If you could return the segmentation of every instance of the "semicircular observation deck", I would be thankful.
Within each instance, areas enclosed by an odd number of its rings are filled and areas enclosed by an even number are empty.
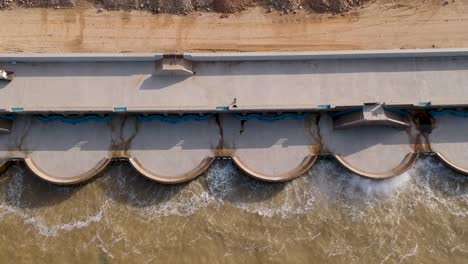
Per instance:
[[[317,127],[314,125],[316,116],[308,115],[298,115],[286,118],[284,120],[266,121],[270,119],[255,117],[251,119],[247,118],[241,120],[235,116],[223,115],[224,147],[232,152],[228,153],[232,158],[235,164],[245,173],[255,178],[266,181],[275,182],[287,181],[305,174],[315,162],[319,149],[318,132]]]
[[[50,182],[58,184],[73,184],[82,182],[88,180],[103,171],[110,162],[112,157],[112,131],[109,127],[107,122],[84,122],[77,124],[72,124],[61,121],[55,121],[45,122],[36,117],[30,117],[29,124],[26,131],[23,134],[23,139],[21,143],[21,151],[24,152],[24,160],[29,169],[38,176]]]
[[[179,183],[191,180],[205,172],[209,167],[213,161],[216,154],[216,150],[221,143],[220,128],[212,116],[198,120],[186,119],[185,121],[175,122],[176,118],[169,118],[161,120],[157,119],[152,120],[149,118],[143,121],[133,119],[126,124],[136,128],[132,135],[131,133],[126,156],[129,160],[131,165],[142,175],[152,180],[163,183]]]
[[[418,154],[415,148],[415,142],[411,142],[415,136],[411,136],[409,130],[404,130],[386,126],[369,126],[355,127],[351,129],[341,130],[337,130],[333,129],[333,123],[329,115],[324,115],[320,121],[320,129],[322,137],[322,144],[327,151],[333,154],[340,163],[354,173],[367,177],[381,179],[396,176],[401,174],[410,168],[417,159]]]

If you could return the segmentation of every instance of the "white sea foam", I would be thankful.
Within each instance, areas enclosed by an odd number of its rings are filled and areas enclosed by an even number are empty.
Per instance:
[[[69,231],[77,229],[81,229],[86,227],[93,223],[100,222],[109,206],[109,202],[107,199],[95,214],[87,216],[82,219],[56,225],[50,225],[41,217],[36,215],[29,209],[23,208],[21,205],[21,200],[23,193],[27,188],[24,184],[24,171],[20,169],[11,177],[13,177],[7,187],[5,201],[1,202],[0,207],[1,215],[4,216],[10,214],[12,214],[19,217],[25,224],[33,226],[41,235],[48,236],[55,236],[64,231]]]
[[[271,217],[275,216],[286,217],[305,213],[313,207],[315,203],[315,190],[307,185],[307,181],[303,179],[298,179],[289,183],[263,183],[240,174],[233,164],[229,162],[218,162],[208,171],[207,175],[208,189],[211,196],[215,197],[219,203],[229,203],[238,208],[249,212],[264,216]]]

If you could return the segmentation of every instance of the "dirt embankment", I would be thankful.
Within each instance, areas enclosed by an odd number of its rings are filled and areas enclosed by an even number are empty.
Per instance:
[[[259,5],[263,6],[269,11],[280,10],[286,13],[294,13],[298,10],[307,9],[311,9],[318,12],[326,12],[339,13],[348,11],[355,6],[357,6],[368,0],[0,0],[0,8],[32,7],[65,8],[70,8],[80,6],[93,6],[100,10],[149,10],[155,13],[189,14],[191,12],[199,10],[212,11],[224,13],[232,13],[244,10],[250,7]]]

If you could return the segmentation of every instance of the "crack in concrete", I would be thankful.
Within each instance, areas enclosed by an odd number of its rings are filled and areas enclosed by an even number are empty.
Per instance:
[[[139,124],[135,119],[134,125],[134,129],[128,138],[126,140],[125,133],[125,126],[130,122],[128,115],[124,115],[118,120],[118,124],[113,124],[115,123],[111,121],[109,125],[112,131],[113,137],[111,141],[112,156],[116,158],[124,157],[128,157],[128,151],[131,145],[132,140],[136,137],[139,129]],[[113,138],[115,134],[116,138]]]
[[[429,140],[429,136],[432,132],[435,127],[435,119],[425,111],[420,111],[410,116],[411,125],[409,134],[411,142],[410,143],[414,144],[414,148],[415,152],[432,152],[431,145]]]
[[[32,118],[35,118],[31,116],[22,120],[24,120],[24,126],[21,133],[17,139],[16,137],[15,143],[17,151],[23,152],[25,156],[28,156],[31,151],[29,150],[24,149],[24,144],[27,137],[31,129]],[[17,122],[16,120],[15,124]]]
[[[245,130],[245,124],[246,120],[241,120],[241,128],[239,134],[241,135]]]
[[[220,115],[221,114],[216,114],[214,115],[213,116],[214,120],[219,130],[218,132],[220,139],[217,146],[216,147],[213,151],[214,156],[222,156],[226,155],[225,150],[226,148],[224,144],[224,129],[222,119]]]
[[[319,118],[320,120],[320,115],[312,115],[306,118],[304,123],[306,127],[306,131],[311,137],[312,144],[311,145],[311,151],[313,155],[317,155],[320,152],[322,144],[322,139],[320,134],[320,130],[318,122]]]
[[[318,114],[316,118],[316,126],[317,128],[316,133],[317,141],[319,145],[319,148],[317,154],[327,154],[331,153],[323,142],[322,130],[320,126],[320,122],[322,119],[322,115],[324,114]]]

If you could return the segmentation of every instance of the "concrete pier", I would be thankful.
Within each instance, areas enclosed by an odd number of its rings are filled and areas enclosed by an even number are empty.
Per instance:
[[[178,183],[188,181],[204,173],[216,157],[230,157],[242,172],[259,179],[272,182],[287,181],[304,174],[312,167],[318,155],[331,155],[352,172],[370,178],[380,179],[400,175],[413,165],[424,145],[428,145],[448,165],[468,175],[468,140],[464,132],[468,126],[467,119],[442,115],[435,116],[436,126],[432,132],[418,130],[411,113],[427,114],[436,109],[468,108],[468,50],[414,50],[410,51],[367,51],[323,53],[188,54],[164,56],[160,54],[64,54],[0,55],[0,69],[14,73],[14,78],[0,82],[0,171],[11,160],[23,160],[36,175],[52,183],[69,184],[82,182],[100,174],[112,159],[125,159],[143,176],[162,183]],[[353,108],[363,112],[363,118],[335,120],[335,127],[331,116],[338,113],[354,113]],[[176,58],[165,62],[164,58]]]

